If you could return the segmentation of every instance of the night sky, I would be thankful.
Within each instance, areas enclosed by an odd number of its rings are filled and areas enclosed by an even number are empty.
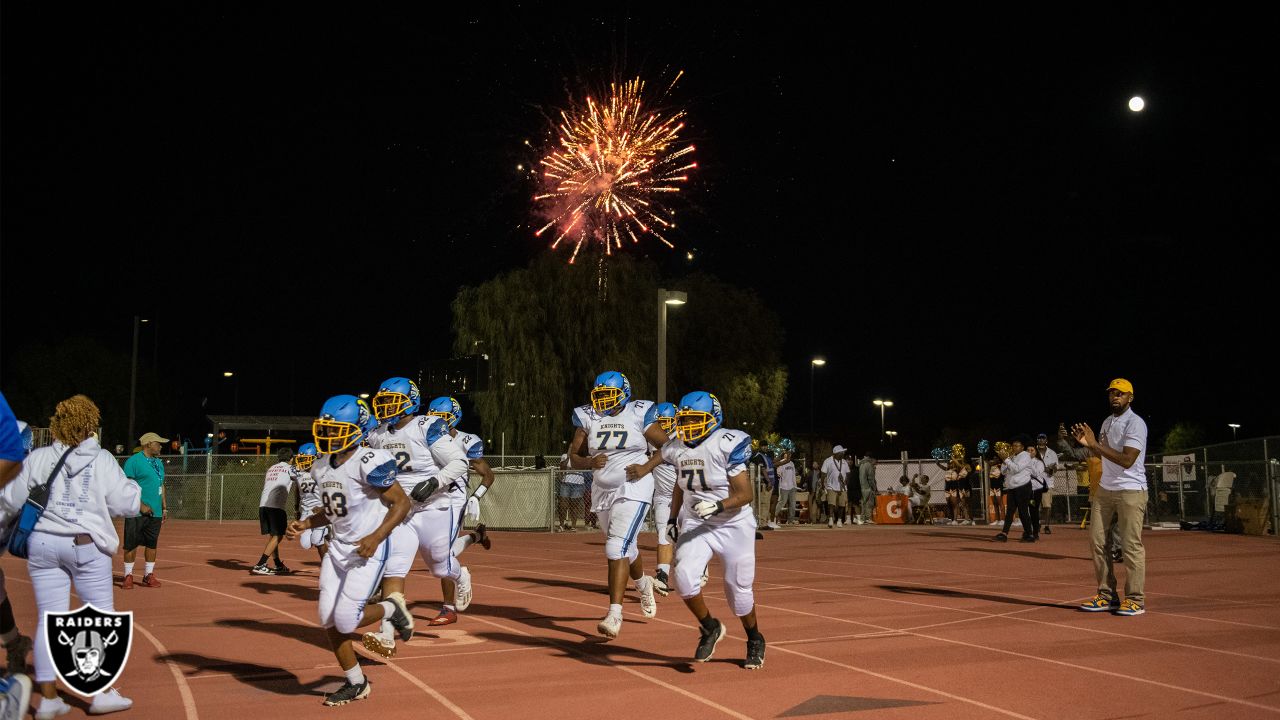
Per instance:
[[[527,4],[460,15],[267,10],[168,9],[166,15],[119,7],[102,16],[6,3],[2,17],[3,307],[0,385],[11,398],[14,361],[27,344],[83,335],[128,358],[134,314],[152,319],[140,337],[144,365],[172,376],[183,422],[163,432],[202,433],[204,413],[312,414],[328,394],[361,389],[451,353],[450,302],[459,288],[524,265],[546,246],[532,237],[534,182],[516,167],[536,163],[558,107],[614,79],[683,77],[669,100],[685,109],[700,168],[686,190],[676,251],[641,247],[671,277],[701,269],[754,289],[783,319],[791,384],[778,429],[801,433],[809,425],[810,357],[830,361],[815,373],[816,425],[833,439],[867,447],[879,433],[876,396],[894,400],[885,424],[919,455],[948,427],[1052,432],[1058,422],[1100,421],[1107,411],[1104,389],[1114,375],[1130,378],[1154,439],[1179,420],[1202,424],[1210,441],[1230,440],[1232,421],[1244,437],[1279,433],[1276,335],[1277,62],[1259,17],[1139,11],[1064,19],[1000,16],[778,14],[749,8],[661,15],[646,4],[597,5],[595,14]],[[423,298],[412,336],[390,352],[366,352],[330,337],[392,338],[401,327],[367,308],[407,290]],[[1146,98],[1144,113],[1126,109],[1132,95]],[[237,371],[236,402],[222,371]]]

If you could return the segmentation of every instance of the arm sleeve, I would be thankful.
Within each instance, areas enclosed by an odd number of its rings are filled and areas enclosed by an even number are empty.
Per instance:
[[[440,470],[439,476],[442,483],[453,483],[467,476],[469,463],[466,455],[459,446],[448,434],[443,422],[438,421],[428,425],[426,435],[427,443],[433,459]]]
[[[733,448],[729,451],[726,466],[726,471],[729,476],[733,476],[745,470],[745,466],[751,456],[751,438],[744,434],[737,440]]]
[[[471,460],[476,460],[483,459],[485,450],[483,441],[477,437],[476,437],[471,445],[467,448],[466,453],[467,458]]]
[[[389,459],[377,464],[366,472],[365,479],[366,483],[371,486],[382,489],[386,489],[396,482],[396,464],[394,460]]]

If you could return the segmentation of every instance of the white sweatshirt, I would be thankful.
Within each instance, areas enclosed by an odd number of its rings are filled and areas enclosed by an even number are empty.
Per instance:
[[[1009,490],[1031,483],[1035,459],[1025,450],[1005,460],[1002,466],[1005,490]]]
[[[90,535],[98,548],[104,553],[114,554],[120,545],[111,517],[139,515],[141,488],[129,480],[114,457],[100,447],[96,438],[90,437],[75,448],[51,483],[46,509],[35,527],[36,531],[58,536]],[[33,488],[46,482],[67,447],[56,441],[52,446],[36,449],[26,459],[19,475],[0,492],[0,510],[10,517],[19,512]]]

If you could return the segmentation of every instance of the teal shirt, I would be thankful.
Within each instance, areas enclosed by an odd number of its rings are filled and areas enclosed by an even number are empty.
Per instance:
[[[126,476],[138,484],[141,489],[141,501],[151,507],[155,517],[160,517],[164,514],[161,499],[161,489],[164,477],[164,462],[159,458],[149,458],[142,452],[137,452],[125,462],[123,470]]]

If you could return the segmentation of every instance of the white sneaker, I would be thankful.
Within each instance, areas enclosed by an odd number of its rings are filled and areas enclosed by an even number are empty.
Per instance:
[[[56,717],[64,715],[71,711],[71,706],[66,703],[60,696],[53,699],[42,698],[39,708],[35,712],[35,720],[51,720]]]
[[[654,593],[653,578],[646,575],[636,581],[636,585],[640,595],[640,604],[643,616],[647,618],[652,618],[657,616],[657,608]]]
[[[832,519],[828,519],[828,520],[827,524],[829,528],[833,528],[834,526],[834,522]]]
[[[89,708],[89,714],[98,715],[121,711],[131,708],[133,701],[122,696],[115,687],[94,696]]]
[[[457,611],[460,612],[464,611],[468,608],[472,601],[473,594],[469,570],[464,566],[460,571],[460,575],[456,582],[455,605]]]
[[[0,694],[0,717],[4,720],[23,720],[27,713],[32,692],[32,681],[28,675],[20,673],[16,673],[0,679],[0,684],[3,688],[3,694]]]
[[[598,632],[606,638],[613,639],[617,637],[622,627],[622,616],[609,614],[605,618],[601,620],[597,627]]]
[[[844,524],[843,520],[838,520],[835,527],[837,528],[841,528],[845,525]]]

